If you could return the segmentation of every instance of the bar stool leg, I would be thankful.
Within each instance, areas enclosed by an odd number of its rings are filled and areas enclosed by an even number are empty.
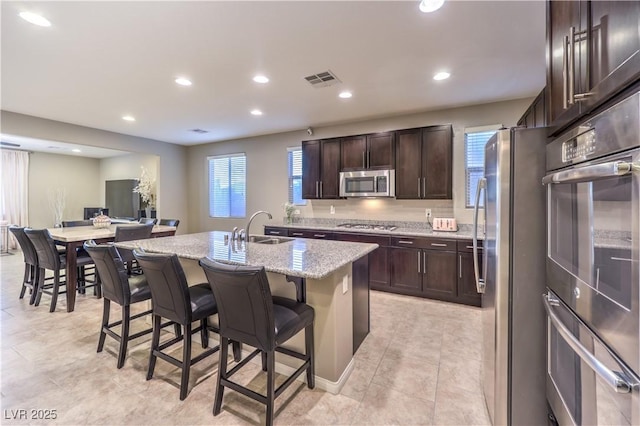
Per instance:
[[[148,371],[146,379],[149,380],[153,377],[154,367],[155,369],[156,357],[155,352],[159,346],[160,333],[161,325],[161,317],[158,315],[153,315],[153,332]]]
[[[104,344],[106,336],[106,330],[108,325],[110,313],[110,300],[105,297],[103,307],[103,315],[98,344],[97,351],[98,353],[102,351]]]
[[[271,426],[273,423],[274,406],[275,394],[275,351],[267,351],[267,387],[266,391],[267,395],[266,408],[266,425]]]
[[[185,324],[185,329],[183,339],[183,353],[182,370],[182,374],[180,390],[180,400],[184,400],[188,394],[189,377],[191,362],[191,345],[192,341],[191,337],[192,333],[192,328],[191,323],[187,323],[189,324]]]
[[[129,338],[130,318],[130,307],[130,305],[122,306],[122,329],[120,339],[120,346],[117,367],[119,370],[124,364],[128,343]]]
[[[216,392],[213,413],[214,416],[219,414],[221,410],[221,406],[224,392],[224,387],[221,382],[222,378],[226,380],[227,376],[227,369],[228,347],[229,339],[220,335],[220,349],[219,351],[220,355],[216,387]]]
[[[58,295],[59,291],[60,277],[60,271],[58,271],[60,270],[54,271],[54,282],[53,287],[52,298],[50,308],[50,312],[54,312],[57,304]]]

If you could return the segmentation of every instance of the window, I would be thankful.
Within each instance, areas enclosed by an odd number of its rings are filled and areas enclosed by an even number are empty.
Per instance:
[[[240,218],[246,216],[246,158],[244,153],[240,154],[236,154],[208,157],[209,179],[209,213],[210,217],[229,217]]]
[[[294,148],[288,148],[288,202],[297,205],[306,205],[306,201],[302,197],[302,149],[298,147]]]
[[[466,187],[466,207],[470,208],[474,207],[476,193],[478,182],[484,175],[484,148],[490,137],[494,135],[501,125],[488,126],[469,128],[465,129],[465,161]],[[481,198],[479,206],[483,206],[483,201]]]

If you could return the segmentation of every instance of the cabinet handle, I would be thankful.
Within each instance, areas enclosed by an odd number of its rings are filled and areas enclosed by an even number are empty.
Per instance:
[[[416,179],[418,180],[418,198],[422,197],[421,196],[421,180],[420,178]]]
[[[323,196],[323,183],[321,180],[319,183],[320,190],[319,193],[319,198],[322,198]]]
[[[468,249],[473,249],[473,245],[469,246],[468,244],[466,247]]]
[[[399,244],[404,244],[413,245],[413,241],[399,240],[396,242]]]
[[[427,255],[425,252],[423,255],[423,274],[426,274],[427,265],[426,261]]]
[[[366,168],[366,162],[365,158],[366,154],[363,150],[362,155],[362,167],[365,168]]]
[[[304,234],[299,232],[295,232],[290,235],[294,236],[303,236]]]
[[[319,238],[325,238],[326,236],[326,234],[314,234],[314,237]]]
[[[459,278],[462,279],[462,256],[463,255],[459,254],[458,264],[459,274]]]
[[[611,257],[610,258],[611,260],[618,261],[632,262],[633,260],[629,258]]]
[[[370,162],[370,151],[367,151],[367,168],[370,168],[371,167]]]
[[[572,106],[575,102],[574,96],[575,92],[575,86],[574,82],[575,74],[575,63],[574,59],[575,51],[575,27],[571,25],[569,33],[569,47],[568,54],[569,52],[568,65],[568,104]]]
[[[417,268],[419,275],[421,272],[421,253],[419,250],[417,253]]]
[[[438,247],[446,247],[447,245],[448,244],[440,243],[430,243],[431,246]]]
[[[320,182],[316,181],[316,198],[320,197],[319,196],[319,183]]]
[[[563,83],[562,87],[563,91],[563,109],[568,109],[568,51],[568,47],[569,41],[568,36],[565,36],[563,40],[563,66],[562,71],[563,79],[562,83]]]
[[[280,235],[280,232],[278,231],[269,231],[269,235]]]
[[[426,198],[426,177],[424,177],[422,178],[423,182],[423,186],[422,184],[423,193],[422,198]]]

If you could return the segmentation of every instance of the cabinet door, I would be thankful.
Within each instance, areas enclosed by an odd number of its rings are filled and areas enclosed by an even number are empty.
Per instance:
[[[533,109],[533,123],[529,126],[536,127],[546,127],[547,123],[546,114],[546,108],[545,101],[546,103],[545,89],[543,89],[534,102]]]
[[[481,295],[477,293],[473,259],[473,252],[458,252],[458,282],[457,289],[458,299],[463,303],[477,306],[481,306]],[[480,270],[479,272],[482,276],[482,261],[479,264]],[[481,252],[479,252],[479,256],[481,256]]]
[[[451,126],[436,126],[423,129],[422,160],[423,168],[422,172],[423,178],[422,186],[423,198],[430,199],[452,199],[452,131]]]
[[[326,232],[321,230],[303,229],[290,229],[288,235],[288,236],[293,237],[299,238],[320,239],[335,240],[335,234],[330,232]]]
[[[307,199],[314,199],[318,198],[319,194],[320,168],[320,157],[321,153],[320,146],[320,141],[302,141],[302,198]]]
[[[339,198],[339,179],[340,157],[340,139],[330,139],[328,140],[323,140],[321,144],[321,149],[322,153],[321,158],[320,198],[327,199],[332,199]]]
[[[369,279],[371,288],[382,290],[387,290],[390,284],[389,277],[389,267],[388,263],[389,249],[388,247],[379,247],[369,254]]]
[[[367,155],[366,164],[368,169],[393,169],[395,165],[394,132],[382,133],[372,134],[367,136]]]
[[[417,199],[421,197],[421,192],[422,184],[421,177],[421,142],[422,129],[411,129],[396,132],[396,198],[401,199]]]
[[[457,261],[456,252],[433,250],[423,250],[423,269],[424,273],[423,286],[423,293],[427,296],[433,298],[450,301],[456,301],[457,291]]]
[[[572,26],[576,32],[580,32],[581,14],[581,1],[576,1],[547,1],[548,15],[547,29],[548,53],[551,62],[547,64],[548,70],[547,84],[549,89],[550,97],[548,104],[550,109],[549,114],[551,123],[560,125],[579,115],[579,103],[572,105],[568,104],[569,89],[568,58],[570,48],[568,39]],[[574,73],[580,71],[580,58],[574,55]],[[575,76],[574,84],[581,80]],[[580,47],[586,43],[578,43],[576,47]],[[576,91],[581,89],[575,86]]]
[[[421,292],[422,288],[422,251],[418,249],[409,249],[393,247],[389,249],[390,273],[390,285],[391,287],[402,291],[407,294],[417,294]]]
[[[350,137],[342,138],[341,149],[341,171],[362,170],[366,168],[366,153],[367,147],[366,140],[366,136],[354,136]]]
[[[590,31],[590,90],[593,98],[588,100],[590,104],[598,103],[631,82],[636,79],[640,70],[640,1],[590,1],[591,16]]]
[[[288,236],[288,229],[286,228],[275,227],[265,226],[264,229],[264,235],[286,236]]]

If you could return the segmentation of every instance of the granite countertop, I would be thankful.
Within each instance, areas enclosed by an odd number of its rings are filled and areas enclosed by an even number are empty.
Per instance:
[[[597,229],[593,231],[594,239],[594,246],[598,248],[613,248],[631,250],[632,248],[632,232],[601,230]]]
[[[106,228],[98,228],[94,226],[85,226],[54,228],[48,228],[49,231],[52,238],[58,241],[66,242],[83,241],[91,239],[112,238],[115,236],[116,227],[121,226],[129,226],[125,224],[112,224]],[[178,227],[163,225],[153,225],[152,234],[157,233],[176,231]],[[133,223],[130,225],[141,225],[137,222]]]
[[[428,230],[426,224],[421,224],[421,227],[415,226],[399,226],[392,231],[376,229],[360,229],[341,227],[331,223],[301,223],[283,224],[266,222],[265,226],[273,227],[321,230],[336,232],[344,232],[373,234],[395,236],[427,237],[453,239],[461,239],[470,240],[473,238],[472,225],[461,224],[457,232],[443,232],[433,231],[429,226]],[[484,232],[478,231],[478,240],[484,240]],[[356,222],[354,221],[343,221],[346,222]]]
[[[207,232],[116,243],[116,246],[130,249],[141,248],[148,252],[163,253],[176,253],[179,257],[196,260],[207,257],[228,263],[255,266],[264,266],[266,271],[311,279],[322,279],[341,267],[358,259],[377,248],[377,244],[291,238],[278,244],[263,244],[250,242],[225,240],[231,233],[220,231]]]

